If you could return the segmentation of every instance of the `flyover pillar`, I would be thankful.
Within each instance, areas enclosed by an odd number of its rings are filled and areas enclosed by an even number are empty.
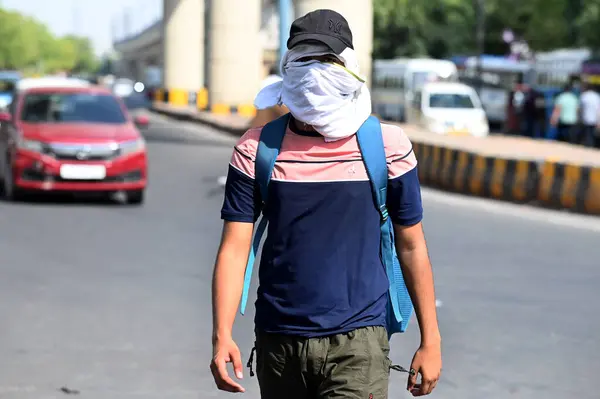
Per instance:
[[[141,59],[143,60],[138,60],[135,65],[135,74],[134,76],[135,80],[144,82],[145,80],[145,74],[148,64],[146,59]]]
[[[252,116],[254,112],[253,101],[259,89],[262,76],[262,65],[263,51],[259,33],[261,20],[261,0],[211,0],[210,5],[210,30],[209,68],[208,98],[213,112],[220,114],[228,113],[235,109],[242,116]]]
[[[164,57],[164,86],[167,90],[168,102],[174,105],[183,106],[195,104],[198,92],[202,90],[205,84],[204,79],[204,49],[205,29],[204,22],[205,0],[163,0],[163,17],[164,31],[163,35]]]
[[[295,14],[296,18],[300,17],[312,11],[319,9],[330,9],[338,12],[346,18],[353,34],[353,42],[360,66],[361,74],[367,78],[367,84],[371,86],[370,77],[371,79],[373,38],[373,0],[295,0]]]

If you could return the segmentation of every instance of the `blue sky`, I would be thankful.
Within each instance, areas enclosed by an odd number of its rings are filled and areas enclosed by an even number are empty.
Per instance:
[[[0,4],[2,8],[15,10],[34,17],[47,25],[55,35],[62,35],[74,33],[91,39],[97,54],[100,55],[111,48],[113,23],[116,27],[116,32],[122,35],[124,23],[124,13],[128,8],[130,17],[130,31],[134,32],[142,29],[162,15],[162,0],[0,0]]]

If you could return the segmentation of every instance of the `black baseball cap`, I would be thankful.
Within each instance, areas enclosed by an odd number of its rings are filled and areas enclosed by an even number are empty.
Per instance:
[[[316,41],[324,44],[333,50],[335,54],[341,54],[347,47],[353,49],[353,36],[347,21],[341,14],[329,9],[319,9],[311,12],[297,19],[292,23],[290,31],[290,36],[287,42],[287,48],[290,49],[296,45],[305,42]]]

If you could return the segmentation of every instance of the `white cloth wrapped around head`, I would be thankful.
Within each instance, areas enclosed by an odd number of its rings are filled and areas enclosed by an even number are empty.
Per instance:
[[[281,65],[283,80],[261,89],[256,98],[254,104],[259,110],[282,104],[287,106],[294,118],[311,126],[329,141],[342,139],[354,135],[371,113],[371,97],[364,78],[360,76],[358,61],[354,50],[347,48],[340,54],[334,54],[326,45],[312,44],[298,44],[286,52]],[[344,65],[313,60],[304,61],[303,58],[320,56],[332,55],[341,61]]]

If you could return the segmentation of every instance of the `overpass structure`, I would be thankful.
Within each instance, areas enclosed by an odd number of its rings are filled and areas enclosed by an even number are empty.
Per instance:
[[[236,113],[246,116],[254,116],[253,100],[266,73],[266,68],[276,62],[279,43],[279,9],[278,0],[163,0],[163,18],[135,35],[113,42],[113,47],[120,55],[123,74],[142,80],[147,67],[152,66],[162,68],[162,88],[157,91],[155,100],[167,102],[176,106],[193,107],[219,114]],[[336,10],[346,17],[353,31],[355,47],[363,74],[370,78],[373,29],[372,25],[373,17],[372,0],[288,0],[291,16],[300,16],[317,9],[326,8]],[[287,35],[288,25],[283,35]]]

